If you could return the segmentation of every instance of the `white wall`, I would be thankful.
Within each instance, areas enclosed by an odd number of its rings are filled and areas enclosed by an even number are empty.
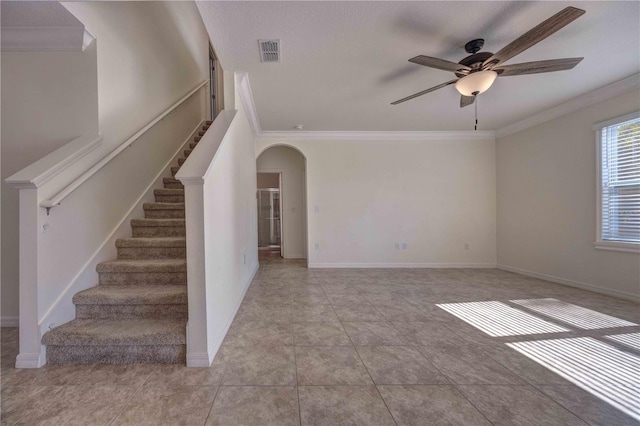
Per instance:
[[[194,2],[66,2],[62,3],[98,39],[98,78],[100,126],[105,138],[104,144],[108,146],[120,143],[156,116],[200,82],[208,77],[208,36]]]
[[[281,194],[282,206],[281,210],[282,218],[283,258],[306,258],[306,226],[305,221],[306,217],[305,198],[305,157],[298,151],[290,147],[280,146],[270,148],[260,154],[257,160],[257,172],[282,172],[282,185]]]
[[[1,101],[2,105],[1,126],[2,231],[1,299],[3,324],[9,325],[18,315],[18,190],[6,184],[4,179],[81,135],[98,134],[98,107],[96,43],[94,42],[85,51],[31,52],[2,52]]]
[[[220,346],[248,287],[258,267],[257,238],[255,140],[242,105],[238,102],[236,114],[230,109],[221,112],[176,176],[185,184],[185,197],[187,236],[189,315],[187,346],[187,366],[208,367]],[[230,79],[225,84],[232,85],[234,80]]]
[[[309,267],[385,266],[493,266],[496,262],[495,219],[496,215],[495,182],[495,144],[493,140],[287,140],[286,143],[298,148],[306,157],[307,181]],[[257,154],[272,145],[285,142],[274,139],[258,139]],[[407,243],[404,251],[401,243]]]
[[[503,267],[576,286],[628,298],[640,298],[640,254],[599,250],[594,248],[596,225],[596,137],[592,127],[595,123],[640,109],[640,99],[636,90],[497,140],[498,262]]]

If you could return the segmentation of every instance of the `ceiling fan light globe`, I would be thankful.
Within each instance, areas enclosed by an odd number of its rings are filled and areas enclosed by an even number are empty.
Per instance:
[[[458,80],[455,86],[459,93],[465,96],[474,96],[485,92],[491,87],[498,75],[497,72],[488,70],[472,73]]]

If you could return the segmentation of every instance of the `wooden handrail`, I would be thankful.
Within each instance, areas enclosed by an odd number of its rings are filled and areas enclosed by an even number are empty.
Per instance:
[[[40,206],[46,209],[48,215],[51,209],[61,203],[61,201],[69,195],[114,158],[128,147],[129,147],[147,131],[164,118],[201,88],[209,83],[209,80],[204,80],[187,94],[143,127],[122,143],[110,153],[90,168],[50,199],[41,201]]]

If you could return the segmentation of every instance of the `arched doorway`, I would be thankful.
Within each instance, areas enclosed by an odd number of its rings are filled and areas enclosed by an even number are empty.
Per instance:
[[[262,152],[256,160],[257,170],[258,206],[258,232],[259,250],[278,250],[281,257],[288,259],[307,259],[307,216],[306,193],[306,157],[296,149],[288,146],[273,146]]]

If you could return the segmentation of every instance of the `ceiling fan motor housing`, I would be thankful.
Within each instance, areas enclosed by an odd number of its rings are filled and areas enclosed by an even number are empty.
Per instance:
[[[457,63],[470,67],[472,69],[471,72],[460,73],[456,72],[455,74],[459,77],[462,77],[476,71],[480,71],[484,62],[492,56],[493,56],[493,52],[478,52],[464,58]]]

